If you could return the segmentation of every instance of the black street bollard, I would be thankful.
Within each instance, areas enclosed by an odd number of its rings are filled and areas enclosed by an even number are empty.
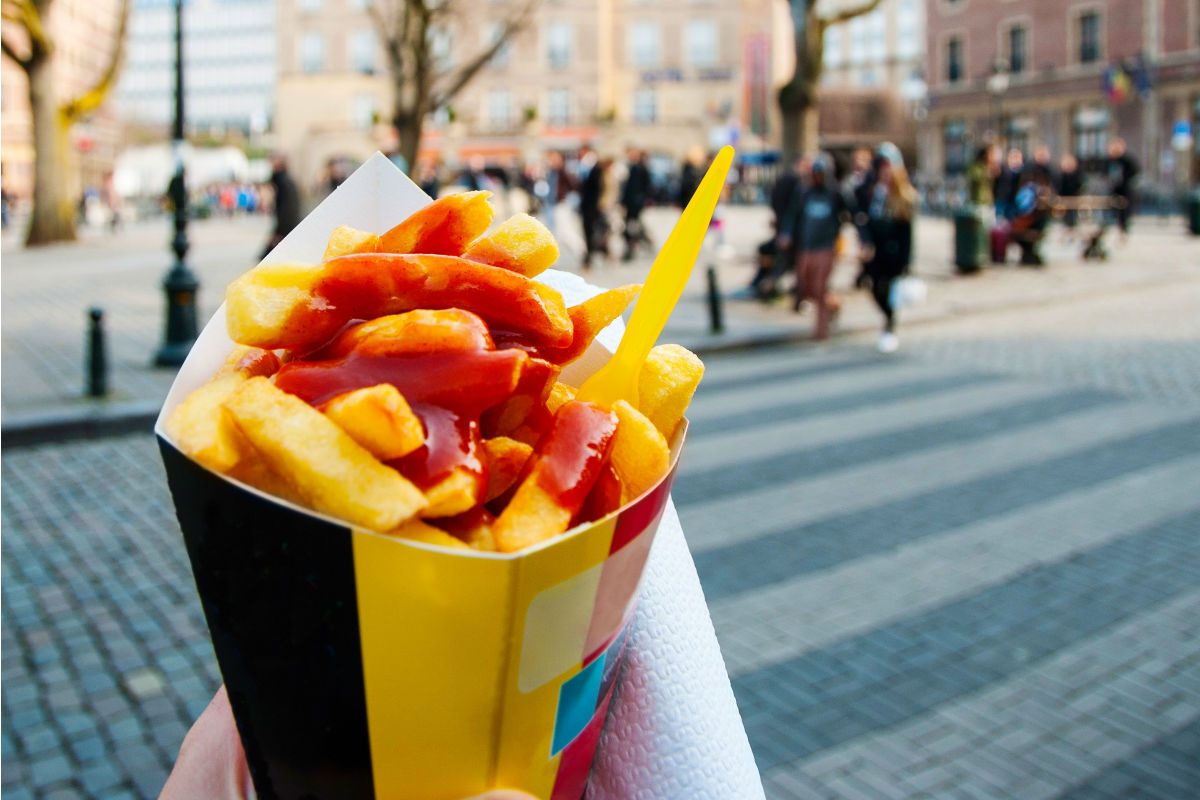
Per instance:
[[[105,397],[108,392],[107,357],[103,324],[103,309],[96,307],[91,307],[88,312],[89,319],[87,349],[87,381],[86,394],[90,397]]]
[[[710,265],[707,269],[708,291],[708,299],[710,318],[710,333],[719,334],[724,332],[722,301],[715,268]]]

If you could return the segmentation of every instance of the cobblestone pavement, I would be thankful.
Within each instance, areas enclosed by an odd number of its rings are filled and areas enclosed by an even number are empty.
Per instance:
[[[769,798],[1183,798],[1200,787],[1200,396],[1196,389],[1195,285],[1188,283],[1094,297],[1029,313],[1014,309],[904,328],[901,353],[878,357],[866,335],[821,348],[786,347],[715,356],[691,413],[692,431],[675,494]],[[5,451],[3,462],[3,794],[4,798],[155,797],[186,729],[219,684],[152,439],[142,435]]]

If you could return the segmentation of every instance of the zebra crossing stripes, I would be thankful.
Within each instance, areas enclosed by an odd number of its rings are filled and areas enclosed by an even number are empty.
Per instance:
[[[952,373],[914,358],[877,362],[835,353],[798,357],[794,374],[785,353],[755,362],[710,357],[707,382],[695,401],[689,444],[675,493],[769,797],[1054,797],[1116,769],[1124,777],[1146,766],[1119,767],[1144,749],[1158,758],[1200,758],[1192,738],[1155,749],[1156,742],[1200,718],[1200,631],[1181,623],[1180,609],[1196,610],[1200,579],[1200,482],[1200,408],[1130,400],[1111,393],[971,371]],[[1178,671],[1160,712],[1138,714],[1122,673],[1159,660]],[[1158,632],[1139,642],[1133,660],[1108,651],[1135,629]],[[1023,709],[1027,725],[1003,707],[978,707],[982,696]],[[1108,665],[1106,670],[1066,669],[1081,658]],[[955,405],[968,397],[980,401],[976,412]]]

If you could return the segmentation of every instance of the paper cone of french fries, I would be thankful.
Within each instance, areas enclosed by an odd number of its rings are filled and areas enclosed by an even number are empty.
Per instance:
[[[197,464],[171,443],[164,423],[184,396],[210,379],[231,347],[222,308],[206,326],[168,396],[156,428],[171,490],[216,654],[260,798],[458,800],[494,787],[519,788],[549,800],[581,797],[618,673],[645,562],[667,497],[683,435],[676,435],[669,472],[656,486],[612,515],[521,552],[508,555],[446,549],[362,530],[274,497]],[[267,259],[318,262],[331,229],[346,223],[377,234],[388,229],[430,200],[378,153],[308,216]],[[599,336],[588,353],[564,372],[563,380],[576,385],[607,359],[620,335],[619,322]],[[595,292],[573,275],[545,274],[572,304]]]

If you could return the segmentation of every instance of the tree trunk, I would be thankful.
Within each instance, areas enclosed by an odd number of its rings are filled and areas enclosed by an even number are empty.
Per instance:
[[[419,149],[424,114],[417,111],[397,109],[393,120],[398,138],[398,150],[408,166],[410,173],[414,170]]]
[[[29,96],[33,126],[34,150],[34,191],[32,215],[26,242],[29,246],[76,239],[76,202],[68,193],[69,164],[72,156],[69,144],[69,126],[59,113],[57,100],[53,93],[51,59],[44,59],[31,66],[28,74]]]
[[[790,86],[781,90],[779,99],[782,121],[782,153],[783,163],[789,165],[802,156],[813,156],[819,152],[819,112],[816,87],[807,87],[798,97],[789,93]]]

